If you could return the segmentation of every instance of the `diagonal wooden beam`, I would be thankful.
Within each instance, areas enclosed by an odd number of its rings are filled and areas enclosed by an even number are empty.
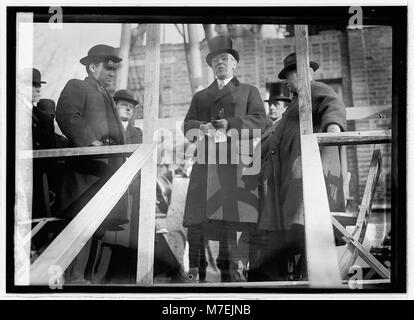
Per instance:
[[[132,155],[115,173],[56,238],[38,258],[32,265],[30,269],[30,283],[33,285],[47,285],[49,278],[49,268],[52,266],[59,266],[63,272],[67,268],[83,247],[91,237],[125,192],[130,184],[143,166],[153,154],[155,146],[146,144],[142,144]]]
[[[376,186],[380,175],[381,167],[381,153],[379,149],[376,149],[373,154],[370,165],[368,175],[362,200],[355,228],[353,234],[354,239],[362,244],[367,228],[369,219]],[[354,263],[358,255],[358,251],[354,245],[348,245],[340,259],[340,265],[342,278],[344,278],[348,275],[349,269]]]
[[[343,235],[348,243],[348,245],[353,247],[359,254],[364,261],[376,272],[384,279],[390,279],[390,274],[389,270],[384,267],[366,248],[347,231],[335,217],[332,217],[332,223],[337,230]],[[349,273],[349,267],[348,270]]]
[[[308,278],[312,287],[335,287],[339,286],[341,281],[338,262],[330,211],[318,143],[315,135],[301,135],[303,190],[304,211],[305,219],[306,253],[308,269]]]

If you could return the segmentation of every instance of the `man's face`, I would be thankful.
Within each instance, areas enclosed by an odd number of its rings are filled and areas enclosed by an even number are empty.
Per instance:
[[[218,79],[222,80],[233,77],[234,73],[234,71],[237,65],[237,61],[236,60],[231,54],[227,53],[222,53],[213,57],[211,62],[213,71],[215,75]]]
[[[269,112],[269,116],[272,121],[274,121],[280,119],[285,111],[286,111],[287,105],[285,101],[277,100],[270,102]]]
[[[95,63],[91,65],[95,66],[93,68],[92,74],[95,79],[103,86],[105,87],[109,87],[114,79],[116,67],[114,64],[108,64],[108,62],[101,62],[99,63]]]
[[[289,71],[286,75],[286,81],[285,79],[286,84],[289,88],[290,91],[296,93],[298,92],[298,81],[297,74],[296,70],[292,70],[294,71]]]
[[[133,109],[134,111],[133,105],[132,103],[122,100],[121,100],[117,102],[116,107],[117,111],[119,116],[122,121],[128,121],[132,118],[133,114]]]
[[[32,88],[32,104],[37,104],[39,101],[41,97],[41,85],[36,83],[33,83]]]

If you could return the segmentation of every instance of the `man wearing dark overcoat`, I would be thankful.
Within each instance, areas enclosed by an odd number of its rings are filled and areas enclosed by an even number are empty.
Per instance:
[[[199,130],[200,136],[197,141],[205,141],[205,164],[199,161],[194,164],[190,179],[184,215],[184,224],[188,229],[190,276],[198,277],[201,282],[205,277],[206,264],[204,246],[206,240],[212,237],[219,242],[219,253],[216,266],[220,269],[221,281],[240,281],[240,275],[237,271],[237,257],[232,256],[237,250],[237,231],[245,230],[256,223],[258,214],[257,175],[246,177],[242,176],[241,166],[230,162],[231,155],[230,138],[222,135],[217,135],[216,129],[222,133],[231,130],[239,132],[243,129],[247,129],[250,133],[255,129],[260,129],[264,127],[266,120],[264,105],[257,88],[240,82],[233,74],[239,61],[239,53],[233,49],[231,39],[225,36],[214,37],[209,43],[210,51],[206,58],[208,65],[213,69],[216,79],[209,87],[196,93],[193,98],[189,109],[184,121],[184,134]],[[225,146],[228,153],[227,162],[214,164],[209,162],[209,145],[216,149],[216,156],[219,152],[220,146]]]
[[[287,271],[288,261],[294,254],[304,256],[304,222],[301,157],[298,96],[298,84],[296,68],[296,54],[292,53],[284,59],[284,68],[279,74],[279,78],[285,80],[294,97],[290,105],[277,126],[261,144],[261,154],[262,162],[261,176],[260,215],[257,230],[266,233],[269,245],[260,258],[253,262],[249,275],[249,280],[255,281],[262,280],[287,280]],[[311,80],[312,115],[313,121],[313,132],[340,132],[346,130],[346,117],[344,104],[340,98],[330,86],[318,81]],[[343,211],[345,205],[338,147],[321,147],[321,156],[329,202],[331,211]],[[319,66],[316,62],[310,61],[310,74],[312,80],[313,74]],[[306,265],[301,263],[301,270],[297,273],[304,274],[306,270]]]
[[[68,82],[61,93],[57,104],[56,119],[61,130],[69,140],[72,147],[78,147],[99,146],[125,143],[125,136],[121,121],[115,109],[115,103],[107,89],[112,83],[117,65],[122,59],[116,56],[114,48],[103,44],[99,44],[91,48],[86,56],[79,61],[85,66],[88,76],[83,80],[73,79]],[[68,174],[65,178],[60,195],[61,213],[68,218],[74,217],[110,177],[124,162],[124,157],[112,157],[108,159],[71,160]],[[67,270],[66,277],[71,282],[85,283],[84,272],[90,244],[90,240]],[[110,216],[117,210],[113,210]],[[116,216],[111,218],[116,220]]]

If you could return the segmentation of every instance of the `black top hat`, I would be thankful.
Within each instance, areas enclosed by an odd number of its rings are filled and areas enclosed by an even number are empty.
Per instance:
[[[37,105],[38,110],[50,115],[55,115],[55,103],[53,100],[49,99],[40,99]]]
[[[39,70],[34,68],[33,67],[32,74],[32,82],[38,85],[41,85],[42,83],[46,83],[45,81],[41,81],[41,74]]]
[[[115,48],[112,47],[107,45],[101,44],[100,44],[93,47],[88,51],[88,55],[80,60],[80,64],[87,65],[92,62],[100,62],[108,60],[112,60],[115,63],[122,61],[122,59],[118,57],[117,56],[115,52]]]
[[[209,45],[210,53],[206,56],[206,60],[209,66],[211,66],[211,61],[214,56],[221,53],[225,53],[226,52],[230,54],[239,62],[239,55],[237,51],[232,48],[232,41],[230,37],[224,36],[219,36],[215,37],[209,41]]]
[[[136,101],[130,93],[126,90],[120,90],[116,91],[113,97],[113,99],[117,102],[121,100],[123,100],[132,103],[135,107],[138,103],[138,101]]]
[[[293,52],[286,57],[283,62],[284,66],[284,67],[280,72],[278,76],[281,79],[286,79],[286,73],[290,71],[296,70],[297,59],[296,58],[296,52]],[[315,62],[311,61],[310,62],[310,67],[315,71],[319,68],[319,64]]]
[[[275,83],[270,83],[269,90],[269,99],[264,101],[270,103],[274,101],[278,101],[280,100],[284,101],[291,102],[291,99],[289,97],[289,90],[285,83],[281,82],[273,82]]]

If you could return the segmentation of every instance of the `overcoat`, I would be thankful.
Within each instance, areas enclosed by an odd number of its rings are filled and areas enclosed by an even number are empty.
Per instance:
[[[55,171],[56,167],[54,161],[44,160],[40,161],[33,161],[33,193],[32,214],[32,218],[38,218],[45,217],[49,204],[50,203],[45,203],[45,193],[49,193],[49,191],[56,191],[55,177],[56,173]],[[52,149],[56,147],[53,118],[51,115],[43,112],[34,106],[32,110],[32,142],[33,150],[46,149]],[[47,188],[45,184],[46,180],[48,184]]]
[[[258,230],[277,231],[288,230],[294,224],[304,225],[301,157],[299,119],[298,97],[296,96],[278,124],[269,131],[263,135],[261,146],[262,169],[260,175],[260,215],[258,225]],[[338,124],[343,132],[346,128],[346,120],[345,107],[342,101],[330,86],[320,82],[312,81],[311,85],[313,132],[325,132],[329,124]],[[332,147],[321,147],[321,156],[330,207],[332,211],[344,211],[344,198],[338,146]]]
[[[231,164],[230,153],[231,148],[229,140],[216,145],[226,145],[228,151],[226,164],[207,164],[209,156],[207,147],[209,143],[205,143],[205,164],[197,160],[193,166],[188,189],[184,215],[184,226],[196,225],[208,221],[222,221],[238,223],[257,223],[259,202],[257,193],[258,175],[242,176],[242,164]],[[223,89],[218,89],[217,81],[213,82],[209,87],[196,93],[193,98],[188,112],[184,120],[184,133],[187,134],[192,129],[198,129],[202,123],[208,123],[221,109],[225,110],[223,118],[227,119],[230,128],[239,131],[243,129],[250,129],[249,135],[253,129],[262,129],[266,121],[264,105],[257,88],[240,82],[234,77]]]
[[[92,77],[87,77],[83,80],[73,79],[68,82],[61,93],[56,107],[56,120],[61,130],[69,140],[72,147],[86,147],[91,145],[95,139],[106,144],[125,144],[125,134],[120,120],[115,108],[115,103],[106,90]],[[59,202],[61,214],[70,217],[74,217],[121,165],[124,161],[124,157],[113,157],[106,159],[71,160],[68,164],[62,189],[59,195]]]

